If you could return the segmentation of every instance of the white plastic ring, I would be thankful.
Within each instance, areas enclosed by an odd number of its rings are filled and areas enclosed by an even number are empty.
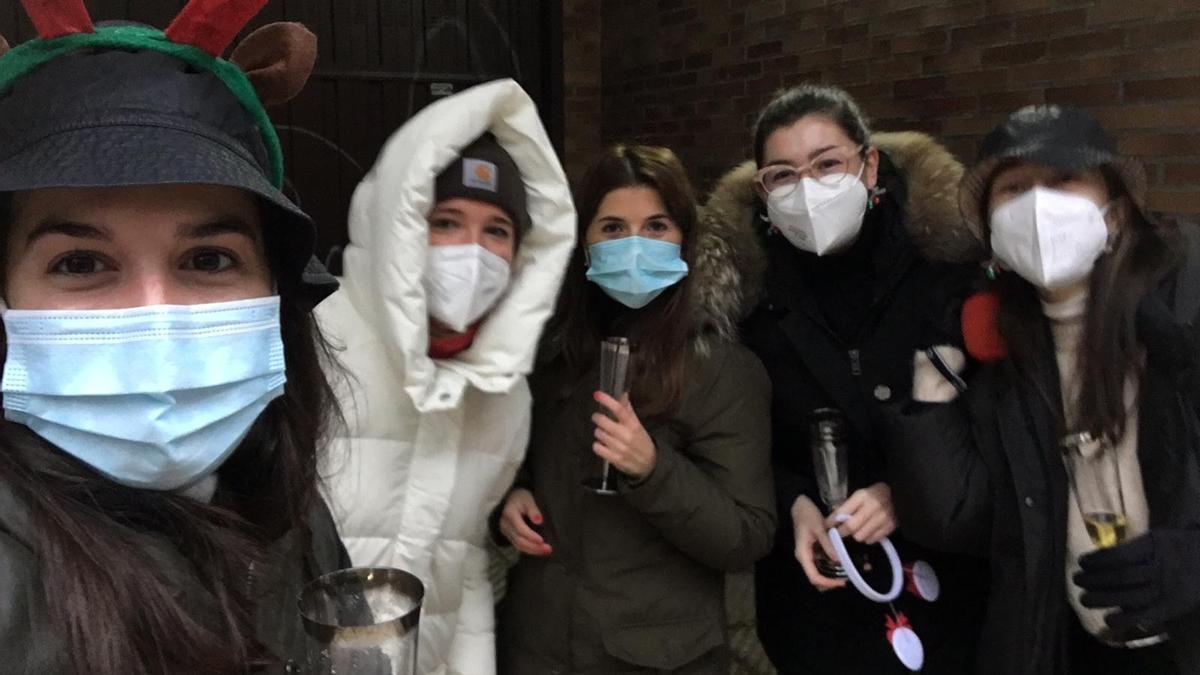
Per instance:
[[[842,538],[836,528],[831,528],[828,533],[843,569],[851,582],[860,593],[869,599],[879,603],[891,602],[898,597],[902,590],[903,584],[903,570],[897,551],[888,538],[884,538],[878,543],[882,547],[892,568],[892,584],[890,590],[886,593],[879,593],[868,584],[854,564]],[[837,518],[841,522],[848,520],[848,516],[843,514]]]

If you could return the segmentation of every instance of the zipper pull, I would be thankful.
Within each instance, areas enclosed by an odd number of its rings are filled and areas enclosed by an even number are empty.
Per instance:
[[[851,371],[854,376],[861,376],[862,372],[860,356],[860,353],[858,349],[852,349],[848,351],[851,367]]]

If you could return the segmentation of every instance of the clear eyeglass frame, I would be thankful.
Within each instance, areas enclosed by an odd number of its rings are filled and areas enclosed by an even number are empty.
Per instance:
[[[856,179],[862,167],[852,167],[852,160],[857,157],[860,162],[865,162],[866,145],[860,145],[855,147],[839,146],[829,149],[814,158],[804,166],[796,166],[785,164],[774,164],[763,167],[755,175],[754,182],[768,195],[781,187],[798,185],[804,177],[811,178],[823,186],[833,188]]]

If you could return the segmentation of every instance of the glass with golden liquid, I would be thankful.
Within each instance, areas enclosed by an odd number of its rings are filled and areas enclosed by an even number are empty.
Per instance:
[[[1062,442],[1066,467],[1073,491],[1088,534],[1097,548],[1109,548],[1125,542],[1127,522],[1121,484],[1117,454],[1111,444],[1103,437],[1097,437],[1088,432],[1068,434]]]
[[[1106,437],[1083,432],[1067,435],[1062,441],[1065,464],[1079,510],[1082,515],[1087,533],[1097,548],[1112,548],[1125,542],[1127,538],[1127,521],[1117,451]],[[1140,628],[1118,631],[1106,628],[1098,637],[1108,644],[1129,648],[1153,645],[1166,640],[1166,634],[1152,627]]]

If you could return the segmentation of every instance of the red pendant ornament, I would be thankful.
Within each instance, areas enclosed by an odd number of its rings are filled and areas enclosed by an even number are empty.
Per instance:
[[[891,645],[896,656],[906,668],[915,672],[922,669],[924,662],[924,652],[923,645],[920,639],[912,628],[906,616],[902,613],[897,613],[893,616],[888,615],[885,622],[887,639]]]

